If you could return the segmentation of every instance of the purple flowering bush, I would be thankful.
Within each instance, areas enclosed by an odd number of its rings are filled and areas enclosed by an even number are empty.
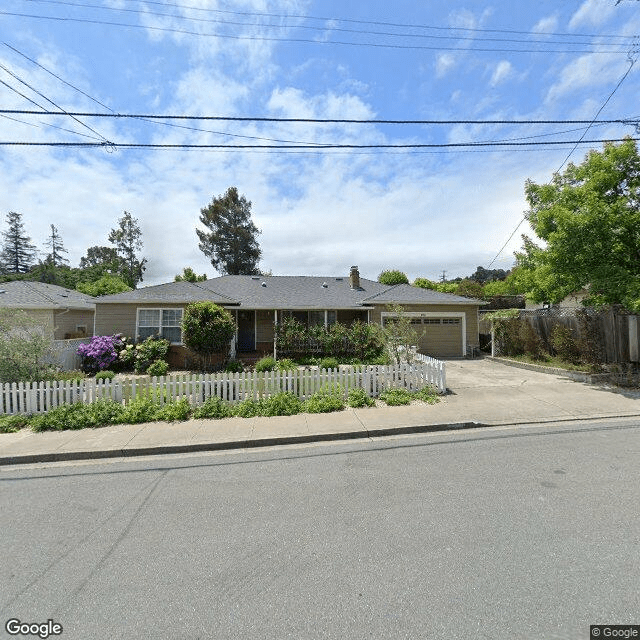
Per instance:
[[[122,348],[124,343],[121,334],[117,334],[112,336],[94,336],[88,344],[81,344],[78,348],[77,353],[83,357],[83,371],[90,373],[95,373],[101,370],[107,369],[112,363],[118,359],[119,352]]]

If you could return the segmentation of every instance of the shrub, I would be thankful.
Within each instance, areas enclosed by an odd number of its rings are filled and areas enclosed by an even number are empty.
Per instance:
[[[80,383],[86,378],[86,374],[84,372],[76,370],[70,371],[60,371],[56,372],[51,376],[51,380],[63,381],[67,381]]]
[[[43,414],[35,416],[29,420],[33,431],[79,429],[123,422],[129,422],[121,405],[109,400],[103,400],[92,404],[86,405],[79,403],[62,405]]]
[[[374,399],[368,396],[364,389],[357,388],[353,388],[348,391],[347,402],[348,406],[355,408],[371,406],[375,405]]]
[[[389,406],[409,405],[411,401],[411,394],[406,389],[400,388],[393,388],[382,392],[378,397]]]
[[[156,410],[155,416],[155,420],[159,420],[169,422],[188,420],[192,410],[187,398],[182,398],[176,401],[168,403]]]
[[[135,350],[136,355],[135,368],[135,373],[142,373],[146,372],[151,364],[158,360],[165,361],[167,356],[170,345],[168,340],[155,336],[151,336],[143,342],[136,345]]]
[[[147,369],[147,373],[151,376],[163,376],[167,374],[168,368],[168,362],[159,359],[154,361],[149,365]]]
[[[576,341],[570,328],[560,324],[556,324],[553,328],[549,340],[550,344],[553,349],[561,359],[574,364],[580,363],[580,350]]]
[[[430,386],[426,386],[413,394],[415,398],[429,404],[433,404],[438,403],[440,399],[437,393],[436,389]]]
[[[399,270],[384,270],[379,274],[378,278],[378,282],[390,286],[400,284],[408,284],[409,282],[407,275],[403,272]]]
[[[260,415],[267,416],[276,416],[295,415],[302,412],[303,404],[301,400],[294,394],[287,392],[280,392],[270,397],[263,399],[261,403],[261,411]]]
[[[276,361],[276,369],[279,371],[291,371],[297,369],[297,365],[293,360],[286,358]]]
[[[230,346],[231,340],[236,331],[236,324],[231,314],[225,309],[211,302],[196,302],[189,305],[185,308],[182,323],[183,343],[201,357],[204,369],[210,368],[212,355],[227,352]]]
[[[345,406],[341,387],[337,385],[330,386],[326,385],[310,397],[304,404],[304,411],[311,413],[323,413],[342,410]]]
[[[261,415],[262,407],[262,403],[251,398],[248,398],[235,405],[232,410],[234,415],[239,417],[248,418],[256,417]]]
[[[154,421],[159,406],[149,397],[140,396],[137,397],[125,406],[122,418],[124,423],[135,424]]]
[[[121,346],[115,345],[118,352],[118,360],[111,364],[116,369],[124,371],[131,371],[135,368],[136,356],[137,353],[135,347],[126,337],[121,337]]]
[[[105,379],[112,380],[115,376],[116,375],[114,371],[110,370],[104,370],[97,372],[95,376],[95,380]]]
[[[11,416],[6,416],[0,417],[0,433],[9,433],[16,432],[29,425],[29,418],[24,415],[13,415]]]
[[[219,419],[229,417],[233,415],[233,412],[230,406],[217,396],[211,396],[200,406],[195,409],[192,414],[192,418],[208,418]]]
[[[256,363],[255,367],[255,371],[259,372],[272,371],[276,368],[276,359],[270,356],[267,356],[262,358]]]
[[[339,365],[338,360],[332,357],[326,357],[321,360],[319,365],[321,369],[337,369]]]
[[[118,355],[123,343],[120,333],[110,336],[93,336],[88,344],[80,344],[76,352],[83,357],[82,369],[87,373],[93,374],[101,370],[107,369],[112,363],[118,359]]]
[[[243,363],[239,360],[235,359],[230,359],[226,364],[224,368],[224,372],[235,373],[240,373],[244,371],[244,367]]]
[[[37,321],[24,312],[13,309],[0,309],[0,382],[38,381],[48,379],[52,372],[52,367],[41,360],[50,352],[51,344],[51,337],[44,326],[39,325]]]

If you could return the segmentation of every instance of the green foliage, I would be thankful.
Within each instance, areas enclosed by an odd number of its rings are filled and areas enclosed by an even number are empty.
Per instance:
[[[256,417],[261,415],[261,409],[262,405],[261,401],[248,398],[233,406],[233,415],[238,417],[249,418]]]
[[[320,369],[337,369],[339,366],[338,359],[330,357],[326,357],[321,359],[320,364],[319,362]]]
[[[50,331],[36,320],[23,311],[14,309],[0,308],[0,382],[38,381],[49,379],[52,374],[52,367],[43,361],[50,352],[52,343]]]
[[[166,375],[169,367],[167,362],[163,360],[158,360],[153,361],[148,367],[146,371],[148,375],[158,377]]]
[[[22,214],[12,211],[7,214],[6,221],[8,227],[7,231],[2,232],[3,244],[0,253],[0,272],[12,274],[23,274],[29,272],[33,264],[36,254],[36,248],[31,242],[31,238],[27,236],[24,227],[22,220]]]
[[[138,224],[138,220],[132,217],[129,212],[124,211],[123,216],[118,221],[118,227],[111,230],[108,239],[115,247],[118,256],[120,260],[120,270],[118,275],[125,281],[128,286],[135,288],[139,282],[143,281],[143,274],[146,268],[147,258],[138,259],[136,252],[142,249],[143,245],[142,238],[142,233]]]
[[[174,281],[178,282],[183,281],[194,283],[199,282],[206,281],[207,277],[206,273],[201,275],[196,274],[191,267],[185,267],[182,274],[175,275]]]
[[[476,282],[482,285],[492,282],[503,281],[508,276],[508,272],[502,269],[486,269],[479,265],[476,270],[468,279]]]
[[[34,431],[77,429],[130,422],[125,408],[120,404],[110,400],[101,400],[91,404],[86,404],[79,403],[62,405],[45,413],[30,418],[29,423]]]
[[[577,364],[580,360],[580,349],[571,329],[561,324],[556,324],[553,328],[550,335],[549,342],[552,348],[560,358],[573,364]]]
[[[342,388],[338,385],[326,385],[307,399],[303,406],[306,413],[324,413],[343,410],[345,406]]]
[[[412,397],[411,393],[405,389],[401,388],[391,388],[380,393],[379,398],[389,406],[397,406],[410,404]]]
[[[379,274],[378,278],[378,282],[390,286],[400,284],[408,284],[409,281],[405,273],[398,270],[384,270]]]
[[[425,386],[420,390],[415,392],[413,395],[414,398],[422,401],[429,404],[434,404],[440,401],[440,398],[435,388],[431,386]]]
[[[154,421],[158,407],[151,397],[145,396],[138,396],[125,406],[123,414],[123,422],[129,424],[136,424]]]
[[[28,426],[29,420],[27,416],[23,415],[13,415],[11,416],[4,416],[0,417],[0,433],[11,433],[16,432],[23,428]]]
[[[374,399],[368,396],[364,389],[358,388],[353,388],[348,390],[347,401],[348,406],[355,408],[366,407],[375,405]]]
[[[232,416],[233,414],[232,408],[220,398],[216,396],[211,396],[200,406],[193,410],[192,417],[198,419],[208,418],[211,419],[220,419]]]
[[[260,415],[265,416],[276,416],[295,415],[302,412],[303,404],[301,400],[294,394],[287,392],[281,392],[260,401]]]
[[[135,346],[135,372],[140,374],[148,371],[149,367],[158,360],[165,361],[167,357],[170,345],[168,340],[154,336],[150,336],[144,342],[140,343]]]
[[[187,398],[181,398],[181,399],[168,403],[157,409],[154,416],[155,420],[168,422],[181,421],[187,420],[190,416],[192,409]]]
[[[54,373],[49,379],[53,380],[62,381],[67,381],[81,383],[86,378],[86,374],[84,372],[77,370],[73,370],[69,371],[58,371]]]
[[[210,368],[212,355],[228,352],[231,341],[236,331],[236,324],[231,314],[225,309],[211,302],[197,302],[188,305],[184,311],[182,323],[183,343],[202,358],[204,369]]]
[[[430,289],[437,291],[441,293],[455,293],[458,287],[458,282],[438,282],[432,281],[426,278],[415,278],[413,285],[421,288]]]
[[[521,355],[526,354],[534,358],[538,358],[542,357],[545,351],[543,342],[531,325],[526,319],[491,314],[493,316],[492,323],[497,350],[500,355],[508,356]],[[497,314],[515,310],[504,310],[495,313]]]
[[[110,274],[106,274],[94,281],[83,281],[76,284],[76,289],[81,292],[91,296],[98,296],[114,294],[133,290],[120,276]]]
[[[121,337],[119,346],[117,346],[118,355],[117,359],[118,360],[111,364],[119,370],[126,371],[130,371],[134,369],[136,361],[137,353],[134,344],[129,341],[126,337]]]
[[[481,299],[483,295],[483,286],[479,283],[472,280],[467,279],[463,279],[458,285],[455,291],[455,294],[461,296],[478,299]]]
[[[243,363],[239,360],[235,359],[231,359],[225,364],[224,371],[230,373],[240,373],[244,371],[244,367]]]
[[[112,380],[115,376],[116,375],[114,371],[110,370],[101,370],[103,371],[98,371],[95,376],[95,380],[99,380],[104,379]]]
[[[413,354],[412,347],[417,346],[424,333],[418,333],[411,321],[410,317],[405,314],[403,307],[396,305],[388,305],[386,310],[394,316],[385,318],[385,322],[383,329],[387,350],[392,360],[399,364],[404,360],[411,363],[413,359]]]
[[[529,180],[525,186],[529,208],[527,217],[536,234],[546,244],[544,249],[526,237],[522,253],[517,254],[519,264],[531,277],[533,300],[558,302],[571,293],[587,287],[591,295],[583,303],[596,306],[622,303],[629,311],[640,312],[640,206],[640,158],[635,141],[629,139],[620,144],[606,143],[602,152],[590,151],[581,165],[570,164],[562,174],[555,174],[549,184],[538,185]]]
[[[258,263],[262,254],[256,237],[261,233],[251,219],[251,202],[239,195],[236,187],[230,187],[224,194],[212,199],[211,203],[201,210],[199,221],[210,230],[206,232],[196,229],[199,240],[199,248],[211,261],[212,266],[223,275],[259,275]]]
[[[50,226],[51,230],[51,234],[45,243],[46,246],[50,247],[51,251],[46,257],[44,263],[50,266],[54,269],[70,261],[61,254],[69,252],[64,248],[62,240],[58,232],[58,230],[52,223]]]
[[[275,370],[276,366],[276,359],[270,356],[265,356],[258,361],[255,365],[255,372],[262,372],[271,371]]]
[[[279,371],[293,371],[297,369],[296,363],[292,359],[285,358],[277,360],[276,365],[276,369]]]

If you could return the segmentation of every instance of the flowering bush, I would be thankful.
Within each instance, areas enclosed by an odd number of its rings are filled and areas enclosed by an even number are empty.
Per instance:
[[[81,344],[78,348],[77,353],[83,357],[83,363],[82,367],[84,372],[93,373],[105,369],[118,358],[118,352],[123,344],[121,333],[111,336],[94,336],[88,344]]]

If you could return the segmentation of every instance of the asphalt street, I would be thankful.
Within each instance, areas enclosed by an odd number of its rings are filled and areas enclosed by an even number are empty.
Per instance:
[[[0,468],[0,595],[1,637],[11,637],[4,628],[8,619],[42,623],[50,619],[63,626],[62,640],[116,638],[268,638],[437,638],[587,640],[591,623],[640,624],[640,470],[640,422],[636,418],[426,434],[350,442],[99,462],[45,464]]]

